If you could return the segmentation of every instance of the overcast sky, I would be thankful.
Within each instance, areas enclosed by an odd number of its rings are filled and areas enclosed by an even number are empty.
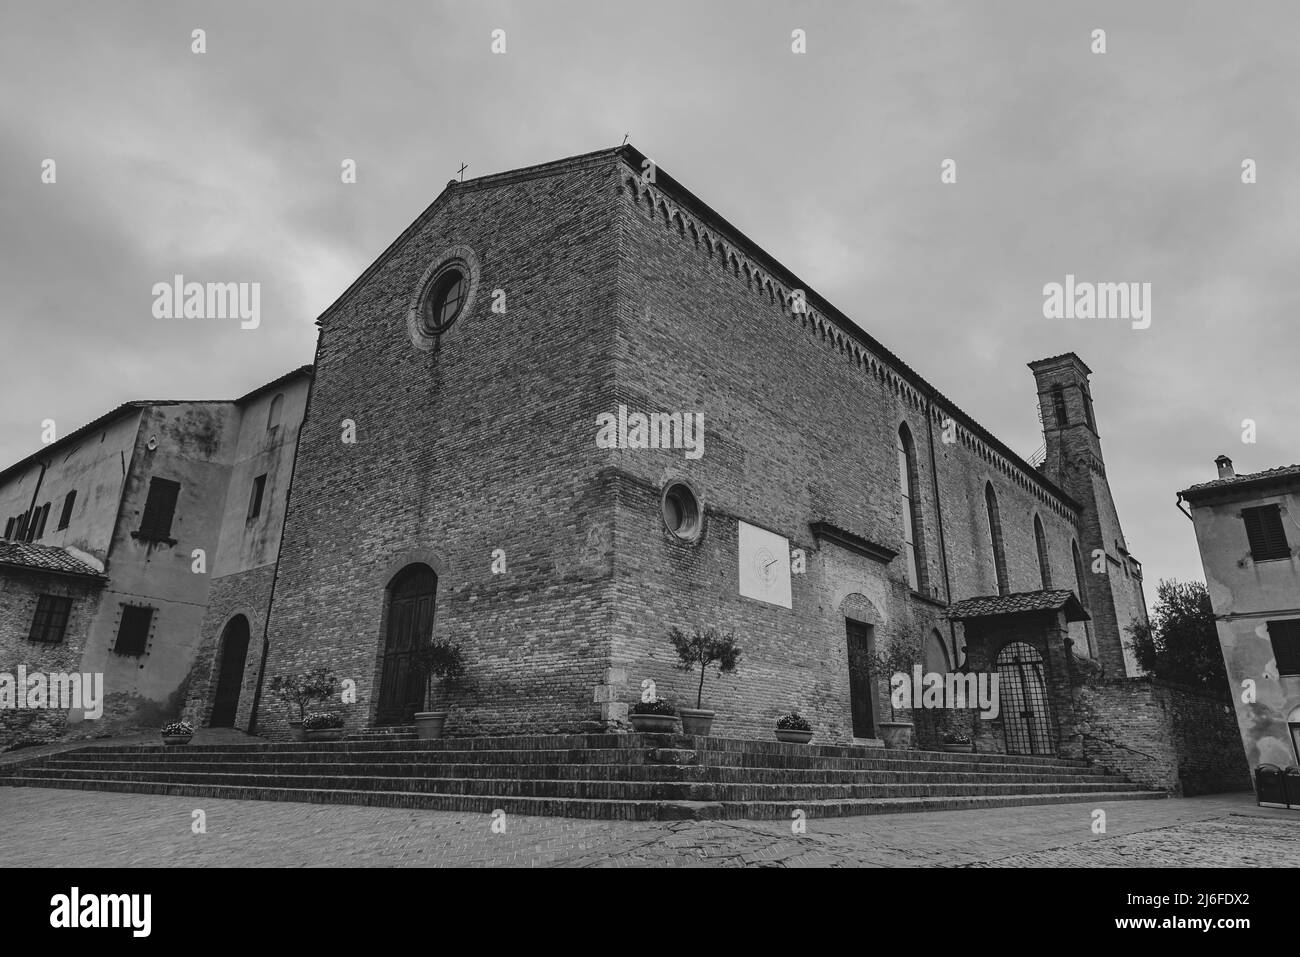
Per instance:
[[[37,449],[44,418],[66,433],[128,398],[232,398],[312,358],[316,317],[441,190],[463,161],[471,178],[631,141],[1025,457],[1041,445],[1029,360],[1074,350],[1088,363],[1107,467],[1130,548],[1145,565],[1149,603],[1158,577],[1203,578],[1190,523],[1174,508],[1176,490],[1214,476],[1213,458],[1223,451],[1245,472],[1297,461],[1297,254],[1300,3],[813,2],[799,3],[430,2],[83,3],[2,1],[0,8],[0,466]],[[261,282],[261,328],[154,319],[152,285],[179,273],[193,279]],[[1123,320],[1045,320],[1043,284],[1078,279],[1152,283],[1152,325],[1139,331]],[[357,184],[339,182],[344,158],[357,160]],[[940,163],[956,160],[957,183],[940,184]],[[1241,184],[1244,158],[1258,163],[1258,183]],[[807,31],[807,54],[791,53],[793,29]],[[41,183],[41,162],[57,161],[57,183]],[[1256,420],[1258,443],[1242,444],[1241,423]],[[206,30],[207,53],[191,53],[191,32]],[[506,54],[491,53],[492,30],[506,30]],[[1106,30],[1106,54],[1090,52],[1095,28]]]

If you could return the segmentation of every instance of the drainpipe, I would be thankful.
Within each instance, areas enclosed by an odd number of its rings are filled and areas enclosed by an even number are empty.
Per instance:
[[[1181,512],[1190,520],[1194,522],[1194,519],[1188,510],[1183,507],[1183,499],[1181,493],[1177,497],[1176,502],[1176,506],[1180,512]]]
[[[934,496],[942,572],[943,576],[946,602],[951,605],[952,600],[951,589],[942,516],[942,511],[937,472],[937,461],[934,447],[932,403],[927,397],[926,407],[928,440],[933,492]],[[948,624],[954,664],[956,664],[957,650],[955,632],[955,625],[950,618]]]

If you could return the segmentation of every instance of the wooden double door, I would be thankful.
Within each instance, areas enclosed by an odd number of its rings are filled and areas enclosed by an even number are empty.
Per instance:
[[[420,645],[432,636],[436,596],[437,576],[428,565],[418,564],[407,567],[394,578],[389,588],[389,601],[384,644],[380,670],[380,682],[376,721],[379,725],[408,724],[416,711],[423,710],[425,683],[415,663],[415,655]]]

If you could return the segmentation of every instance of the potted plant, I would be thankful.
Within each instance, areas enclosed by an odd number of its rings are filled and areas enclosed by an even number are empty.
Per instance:
[[[812,739],[813,732],[810,722],[798,712],[791,712],[778,718],[775,735],[780,742],[806,744]]]
[[[943,733],[941,743],[942,750],[948,752],[973,752],[973,745],[970,736],[963,732],[948,730]]]
[[[187,721],[177,721],[165,725],[161,730],[161,734],[164,745],[171,746],[188,744],[194,733],[194,727]]]
[[[426,740],[441,739],[448,710],[433,710],[433,687],[436,682],[448,687],[456,685],[463,679],[465,672],[464,658],[460,645],[445,639],[429,638],[418,649],[412,663],[425,679],[425,711],[414,713],[414,721],[418,738]]]
[[[271,693],[284,703],[296,706],[298,710],[298,720],[290,719],[289,724],[292,740],[305,741],[303,726],[307,706],[317,701],[323,701],[334,695],[338,688],[337,678],[330,669],[322,667],[302,674],[277,675],[273,677],[270,686]]]
[[[342,737],[344,724],[344,716],[337,712],[313,712],[305,717],[302,723],[305,738],[308,742],[319,741],[333,741],[338,740]]]
[[[653,698],[647,701],[641,701],[633,704],[629,710],[629,719],[635,731],[639,733],[670,733],[676,730],[677,711],[666,699]]]
[[[706,672],[709,666],[716,664],[719,676],[734,672],[741,653],[731,634],[721,635],[715,630],[695,631],[689,635],[677,628],[672,628],[669,637],[679,658],[678,669],[690,672],[698,667],[700,672],[696,708],[680,708],[683,732],[692,735],[708,735],[715,715],[715,711],[702,708],[702,695]]]
[[[906,646],[901,638],[896,638],[867,656],[866,660],[874,676],[892,685],[892,675],[902,672],[910,682],[914,660],[913,652]],[[899,721],[894,705],[893,694],[888,694],[891,720],[878,722],[877,726],[886,748],[904,750],[912,748],[915,724],[911,721]]]

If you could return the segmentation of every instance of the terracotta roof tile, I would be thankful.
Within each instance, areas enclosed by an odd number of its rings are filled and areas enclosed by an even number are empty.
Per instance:
[[[0,540],[0,566],[10,566],[58,574],[93,577],[99,579],[105,578],[102,572],[74,557],[63,549],[55,546]]]

